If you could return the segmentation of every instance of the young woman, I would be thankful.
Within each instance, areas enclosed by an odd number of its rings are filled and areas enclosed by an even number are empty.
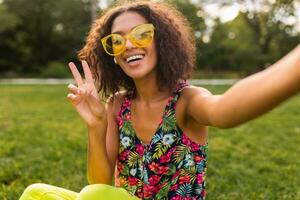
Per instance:
[[[115,199],[205,199],[206,159],[208,134],[207,127],[212,126],[223,128],[234,127],[252,119],[270,110],[280,103],[300,90],[300,46],[269,68],[240,81],[222,95],[213,95],[206,89],[189,85],[186,81],[190,76],[195,62],[195,44],[192,31],[185,18],[178,11],[163,3],[135,2],[110,9],[95,22],[87,38],[86,44],[79,54],[84,72],[84,79],[72,62],[69,65],[77,85],[70,84],[68,97],[74,107],[85,122],[88,128],[88,179],[91,184],[78,193],[43,184],[35,184],[28,187],[20,199],[40,199],[44,194],[44,199],[78,199],[82,200]],[[97,95],[100,90],[107,98],[107,103],[103,103],[102,96]],[[115,187],[111,186],[113,177]]]

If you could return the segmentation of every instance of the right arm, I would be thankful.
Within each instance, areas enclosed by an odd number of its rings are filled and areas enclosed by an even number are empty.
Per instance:
[[[106,146],[106,139],[107,121],[108,120],[104,119],[97,125],[92,127],[88,127],[88,135],[87,158],[87,170],[88,182],[91,184],[102,183],[107,184],[111,184],[112,180],[113,169],[112,169],[108,156],[108,154]]]
[[[104,120],[105,124],[103,123],[96,127],[88,127],[89,133],[88,156],[88,179],[90,184],[97,183],[102,183],[111,184],[115,169],[115,165],[118,153],[119,141],[118,128],[116,120],[118,109],[121,106],[117,97],[113,102],[111,97],[106,104],[106,108],[107,118]],[[107,131],[104,133],[99,133],[102,131]],[[106,148],[100,148],[104,146]],[[101,170],[105,168],[107,170]],[[114,96],[118,97],[118,95]]]
[[[83,60],[82,64],[86,80],[83,80],[74,63],[70,63],[69,66],[76,82],[77,86],[70,84],[68,87],[70,92],[68,95],[69,100],[86,124],[88,129],[88,146],[87,155],[88,159],[87,170],[88,180],[90,184],[101,183],[108,184],[112,184],[112,175],[113,177],[115,163],[118,151],[118,138],[117,125],[114,119],[113,103],[109,101],[105,107],[100,100],[93,81],[92,75],[87,63]],[[107,138],[111,138],[109,140],[107,143]]]

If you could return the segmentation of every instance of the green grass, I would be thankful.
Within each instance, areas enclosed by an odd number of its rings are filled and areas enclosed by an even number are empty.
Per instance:
[[[0,85],[0,199],[7,200],[16,200],[27,185],[37,182],[42,182],[78,191],[87,184],[86,177],[86,147],[87,135],[85,126],[66,98],[67,90],[65,85],[53,86],[24,86]],[[244,125],[232,129],[224,130],[210,128],[208,163],[207,200],[254,200],[258,199],[265,200],[274,200],[281,199],[291,200],[300,199],[300,117],[300,96],[296,96],[281,105],[269,113]],[[214,93],[220,93],[226,90],[226,86],[207,87]]]
[[[85,127],[69,103],[66,97],[67,91],[65,86],[0,86],[0,157],[0,199],[4,199],[13,200],[18,198],[26,186],[32,183],[39,182],[43,182],[67,188],[78,191],[87,183],[85,175],[86,165],[86,134]]]

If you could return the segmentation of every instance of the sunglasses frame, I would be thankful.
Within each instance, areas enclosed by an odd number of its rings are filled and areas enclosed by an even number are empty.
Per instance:
[[[112,56],[116,56],[121,54],[122,53],[126,50],[126,40],[129,39],[132,44],[136,47],[140,48],[145,47],[151,44],[153,40],[154,36],[154,32],[155,28],[153,24],[149,23],[145,23],[147,24],[142,24],[135,27],[127,34],[124,36],[120,34],[115,33],[111,34],[108,35],[101,39],[101,42],[104,49],[106,53]],[[132,36],[135,30],[144,26],[149,27],[149,29],[151,32],[152,37],[150,43],[146,45],[138,45],[136,42],[136,41],[133,36]],[[114,35],[120,36],[125,40],[123,40],[124,42],[122,50],[119,53],[113,54],[107,51],[106,44],[108,43],[106,43],[109,38],[113,36]]]

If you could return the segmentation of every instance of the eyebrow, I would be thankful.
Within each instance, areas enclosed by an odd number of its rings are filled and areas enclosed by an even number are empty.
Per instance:
[[[116,31],[111,33],[112,34],[117,34],[124,35],[124,32],[122,31]]]
[[[111,33],[112,34],[118,34],[122,35],[126,34],[122,31],[116,31]],[[137,25],[131,28],[129,31],[130,32],[135,28],[138,26],[145,24],[147,23],[143,23],[138,25]]]

